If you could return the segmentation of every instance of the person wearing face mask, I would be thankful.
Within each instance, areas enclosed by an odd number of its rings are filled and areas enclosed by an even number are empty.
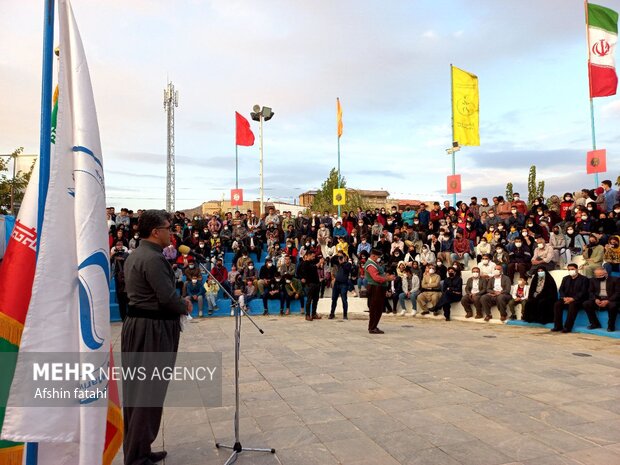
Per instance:
[[[446,321],[450,321],[452,303],[461,301],[463,294],[462,292],[463,284],[461,276],[454,267],[450,267],[447,272],[447,277],[443,280],[441,297],[435,306],[431,309],[436,317],[439,313],[439,309],[443,310],[444,316]]]
[[[412,312],[411,316],[415,316],[417,313],[417,295],[419,294],[420,282],[419,276],[413,273],[413,269],[405,266],[404,274],[401,278],[401,292],[398,299],[401,309],[401,316],[406,315],[406,309],[405,300],[409,300],[412,305]],[[417,266],[417,262],[415,262]]]
[[[586,245],[585,239],[583,235],[578,232],[575,228],[575,226],[569,223],[566,230],[567,246],[563,252],[564,260],[568,263],[572,262],[572,257],[577,255],[581,255]]]
[[[571,193],[568,192],[563,195],[563,200],[560,205],[560,217],[562,221],[571,221],[573,218],[573,213],[575,206],[575,202]]]
[[[275,267],[272,258],[267,258],[264,265],[261,268],[259,272],[257,286],[260,295],[264,296],[265,291],[265,287],[268,286],[278,272],[276,265]]]
[[[558,290],[555,281],[544,266],[538,266],[533,269],[534,273],[533,278],[530,285],[528,298],[522,313],[522,320],[531,323],[547,324],[554,321],[553,306],[557,300]]]
[[[513,226],[518,229],[524,227],[525,223],[525,215],[518,210],[516,206],[511,206],[510,215],[507,219],[507,224],[509,228]]]
[[[487,280],[486,285],[486,292],[480,299],[481,308],[484,314],[484,321],[488,321],[492,319],[491,308],[496,305],[499,309],[501,321],[505,321],[507,317],[506,307],[511,298],[511,282],[509,278],[503,274],[503,270],[501,265],[496,265],[492,277]]]
[[[413,221],[416,216],[416,211],[411,208],[411,207],[407,206],[404,211],[401,215],[401,220],[403,224],[408,225],[413,225]]]
[[[515,273],[518,272],[520,277],[525,277],[531,266],[531,254],[528,246],[523,242],[522,238],[517,238],[514,243],[514,247],[508,255],[508,259],[507,274],[512,283],[514,280]]]
[[[509,320],[517,320],[516,311],[516,307],[520,305],[522,313],[526,303],[529,292],[529,286],[525,277],[519,279],[517,283],[513,288],[511,292],[511,300],[508,302],[507,307],[510,312]]]
[[[587,278],[592,278],[596,268],[601,267],[603,263],[605,250],[603,246],[599,244],[599,239],[593,234],[589,236],[589,241],[588,246],[586,246],[583,252],[584,263],[581,267],[582,271]]]
[[[187,267],[185,267],[184,272],[186,279],[185,283],[185,287],[183,291],[183,296],[187,296],[187,284],[191,282],[194,279],[198,280],[202,285],[202,274],[199,268],[195,262],[189,262]]]
[[[488,228],[492,226],[496,229],[497,225],[503,222],[501,218],[497,215],[494,209],[488,212],[488,215],[486,223],[487,228]]]
[[[269,315],[268,304],[268,300],[278,300],[280,303],[280,315],[284,316],[284,307],[286,299],[285,295],[284,284],[285,284],[279,272],[275,272],[273,279],[264,282],[262,295],[263,305],[263,315]],[[272,266],[271,269],[276,268]]]
[[[562,269],[563,265],[562,261],[564,257],[564,252],[567,248],[568,238],[563,232],[559,225],[555,225],[550,236],[549,241],[549,245],[553,248],[554,254],[553,261],[559,264]]]
[[[319,272],[317,267],[317,263],[314,250],[308,250],[305,254],[302,261],[299,265],[297,272],[297,276],[300,280],[304,287],[304,293],[307,298],[305,305],[305,317],[307,321],[313,321],[313,319],[321,319],[321,316],[317,312],[320,288]]]
[[[490,255],[491,253],[491,247],[489,243],[486,238],[483,237],[478,244],[475,249],[476,258],[476,262],[479,264],[481,262],[483,255]]]
[[[528,208],[526,202],[521,199],[519,193],[515,192],[513,195],[513,199],[510,205],[511,205],[511,210],[513,206],[514,207],[515,207],[520,215],[526,215],[528,210]]]
[[[454,241],[452,245],[453,249],[453,253],[451,255],[451,261],[460,261],[464,264],[465,268],[468,268],[469,262],[473,254],[470,241],[466,238],[465,238],[461,232],[458,232]]]
[[[486,292],[486,280],[480,276],[480,267],[472,267],[472,276],[467,281],[465,289],[465,293],[460,301],[466,313],[465,317],[470,319],[473,315],[472,304],[475,308],[476,312],[476,318],[482,318],[482,308],[480,299]]]
[[[133,236],[129,241],[128,246],[130,253],[138,247],[140,242],[140,237],[138,232],[136,231]]]
[[[501,245],[497,244],[495,247],[495,251],[492,257],[492,261],[497,265],[501,265],[504,274],[506,274],[509,261],[509,256],[507,251]]]
[[[586,311],[590,324],[587,328],[591,330],[601,328],[601,324],[596,312],[599,311],[608,311],[608,318],[607,331],[612,333],[616,329],[615,325],[616,323],[619,303],[620,299],[620,280],[609,276],[605,268],[600,267],[594,270],[594,278],[590,280],[588,299],[583,305]]]
[[[493,276],[493,272],[496,266],[496,265],[491,259],[491,255],[486,254],[482,256],[482,259],[479,265],[480,271],[480,275],[484,280],[489,279]]]
[[[371,246],[368,242],[368,240],[366,236],[361,236],[361,241],[357,248],[357,255],[360,256],[364,252],[369,255],[371,250]]]
[[[421,313],[422,315],[426,315],[430,313],[429,308],[434,308],[437,304],[441,296],[441,278],[436,271],[436,266],[434,265],[427,266],[423,275],[420,287],[420,292],[417,297],[417,308]]]
[[[620,236],[616,235],[610,237],[607,245],[605,245],[604,256],[604,261],[603,266],[606,271],[610,276],[612,272],[616,272],[620,271]]]
[[[335,317],[335,312],[339,296],[342,300],[343,310],[343,319],[347,319],[348,305],[348,294],[350,275],[351,277],[352,266],[344,253],[339,253],[336,255],[335,266],[333,272],[334,279],[333,284],[331,306],[331,311],[328,318],[333,320]]]
[[[246,266],[241,273],[245,283],[251,282],[253,286],[257,286],[257,282],[258,275],[257,271],[253,262],[249,261]]]
[[[541,266],[550,271],[554,269],[556,264],[553,260],[554,256],[554,252],[552,247],[544,241],[543,237],[538,237],[536,240],[536,247],[533,253],[531,262],[534,267],[538,267]]]
[[[284,292],[285,302],[286,306],[285,315],[289,315],[291,307],[291,302],[295,300],[300,300],[301,311],[303,314],[305,305],[304,302],[304,293],[303,286],[300,280],[296,278],[291,274],[283,274],[284,284]]]
[[[582,307],[583,303],[587,300],[589,291],[589,279],[578,273],[578,266],[571,262],[567,267],[569,275],[564,277],[559,288],[559,299],[554,305],[554,326],[550,331],[557,332],[569,333],[572,331],[578,312]],[[568,311],[566,321],[563,325],[563,313],[566,308]]]
[[[191,281],[186,281],[186,294],[192,303],[192,305],[197,302],[198,306],[198,316],[201,317],[203,316],[203,305],[206,294],[202,281],[196,277],[192,277]]]

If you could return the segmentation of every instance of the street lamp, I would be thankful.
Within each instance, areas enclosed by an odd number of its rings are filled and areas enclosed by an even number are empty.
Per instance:
[[[260,107],[260,105],[254,105],[251,114],[252,120],[259,122],[259,141],[260,163],[260,170],[259,174],[260,178],[260,214],[261,216],[264,210],[264,204],[263,197],[264,193],[263,172],[263,121],[268,121],[273,117],[274,113],[270,107]]]

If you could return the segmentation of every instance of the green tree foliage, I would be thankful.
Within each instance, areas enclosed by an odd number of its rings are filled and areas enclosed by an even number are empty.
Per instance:
[[[544,197],[545,181],[536,182],[536,165],[531,165],[528,178],[528,203],[530,207],[533,205],[534,198],[540,197]]]
[[[6,214],[10,213],[15,215],[17,212],[10,212],[11,198],[11,190],[12,186],[14,190],[14,204],[18,207],[21,203],[32,172],[33,164],[27,173],[20,171],[16,172],[15,180],[13,180],[13,173],[11,169],[9,172],[9,159],[0,158],[0,214]],[[10,155],[14,159],[23,153],[23,147],[19,147]]]
[[[513,184],[509,182],[506,186],[506,198],[505,196],[506,201],[512,202],[513,200]]]
[[[337,212],[338,207],[333,205],[333,189],[338,188],[338,173],[336,169],[332,168],[326,180],[323,182],[314,199],[311,207],[312,211],[317,211],[321,212],[328,211],[331,213]],[[369,207],[367,206],[360,194],[355,191],[348,190],[346,194],[346,204],[342,206],[342,211],[356,210],[359,207],[365,210]],[[340,188],[346,188],[346,179],[341,175]]]

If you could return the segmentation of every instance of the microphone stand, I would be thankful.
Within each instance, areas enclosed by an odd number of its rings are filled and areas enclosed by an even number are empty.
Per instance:
[[[219,443],[215,444],[216,448],[230,449],[233,452],[224,465],[231,465],[236,461],[240,453],[245,452],[266,452],[274,454],[277,451],[273,448],[254,448],[242,447],[240,440],[239,427],[239,408],[240,404],[239,387],[239,364],[240,354],[241,324],[242,316],[246,317],[262,335],[264,332],[256,323],[252,318],[240,305],[233,297],[212,274],[205,265],[200,267],[208,276],[213,278],[223,292],[231,301],[231,307],[234,311],[235,319],[235,408],[234,423],[235,441],[234,445],[226,445]]]

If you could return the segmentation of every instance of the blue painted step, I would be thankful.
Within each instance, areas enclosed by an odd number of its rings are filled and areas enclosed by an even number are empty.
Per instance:
[[[615,332],[609,332],[606,330],[608,323],[608,313],[605,311],[598,311],[597,316],[601,324],[602,328],[594,330],[588,330],[589,321],[584,310],[580,310],[578,314],[573,328],[573,332],[580,333],[592,334],[620,339],[620,332],[618,326]],[[535,323],[529,323],[518,320],[510,321],[506,321],[506,325],[540,327],[553,328],[553,323],[544,325]],[[564,310],[564,321],[566,320],[567,310]]]

